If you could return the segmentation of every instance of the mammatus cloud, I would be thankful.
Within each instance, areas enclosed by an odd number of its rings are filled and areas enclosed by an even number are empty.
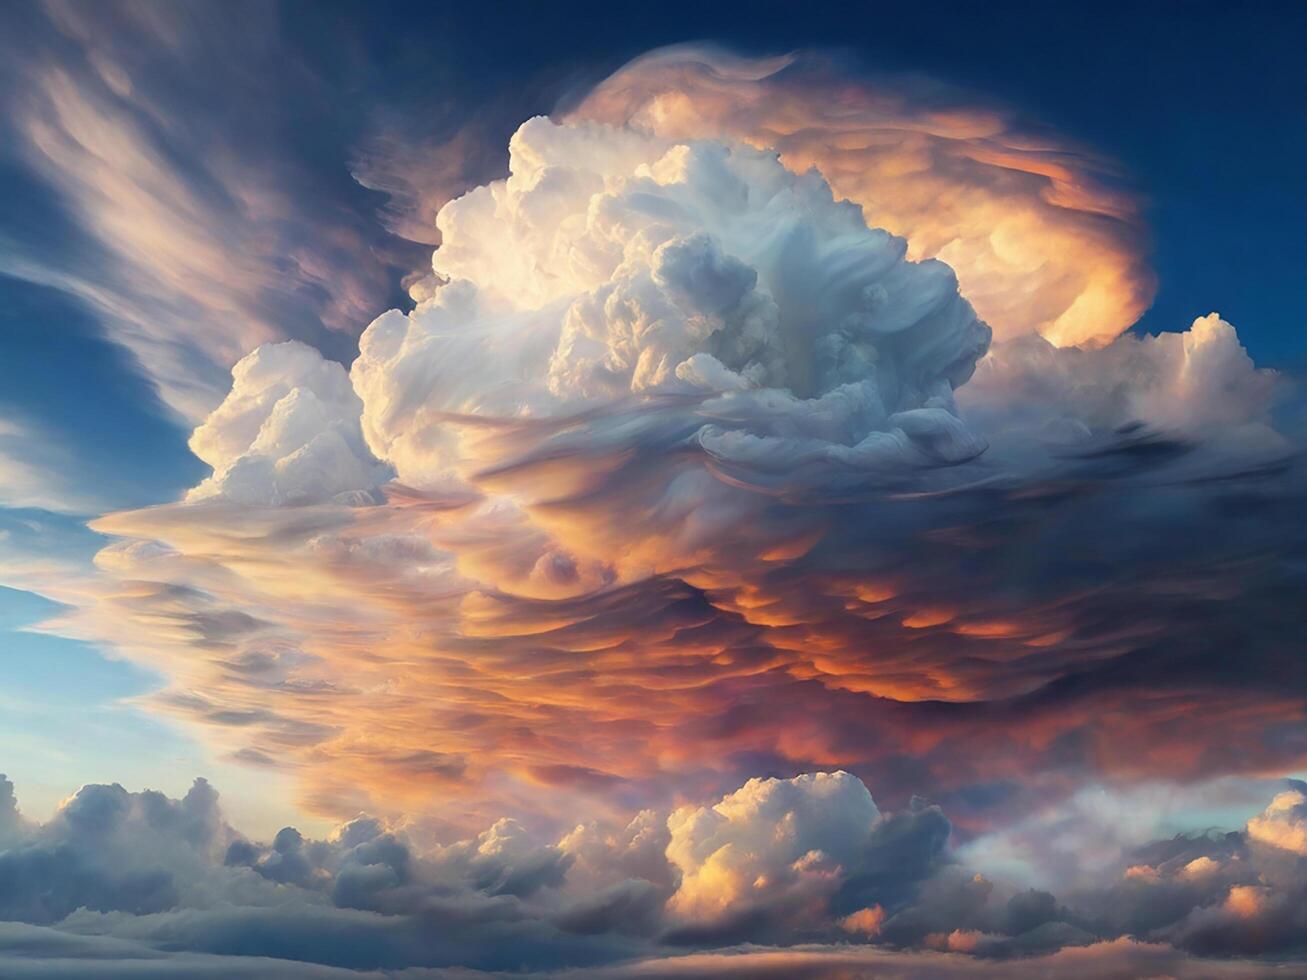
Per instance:
[[[839,771],[749,782],[713,804],[639,815],[629,827],[587,823],[551,845],[509,819],[456,843],[421,845],[410,831],[359,815],[317,841],[286,827],[269,843],[252,841],[226,823],[213,788],[199,779],[182,800],[114,785],[84,786],[43,826],[21,819],[10,783],[0,776],[0,966],[7,976],[445,976],[441,969],[460,967],[459,977],[562,968],[564,976],[910,976],[925,968],[945,976],[1130,976],[1165,966],[1176,976],[1253,977],[1253,966],[1236,958],[1205,959],[1191,951],[1257,952],[1295,938],[1283,929],[1305,885],[1302,873],[1285,865],[1282,851],[1247,832],[1160,841],[1146,848],[1152,861],[1123,868],[1119,884],[1065,903],[1047,892],[1019,891],[957,867],[948,854],[949,823],[938,808],[917,804],[904,813],[882,814],[858,779]],[[1278,798],[1262,820],[1283,809]],[[767,945],[734,945],[751,937]]]
[[[1138,210],[1107,162],[1044,131],[1022,124],[1011,113],[924,78],[859,78],[842,71],[834,61],[811,54],[752,60],[702,46],[681,46],[654,52],[632,62],[585,96],[570,117],[624,123],[672,139],[727,137],[780,152],[782,162],[797,173],[814,166],[840,195],[862,206],[869,223],[908,238],[911,258],[939,257],[956,271],[964,293],[1001,339],[1035,332],[1059,346],[1106,343],[1130,327],[1150,304],[1155,287]]]

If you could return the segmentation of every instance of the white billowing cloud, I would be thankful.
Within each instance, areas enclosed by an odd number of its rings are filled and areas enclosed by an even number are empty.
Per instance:
[[[1136,202],[1121,190],[1114,165],[1017,118],[1010,110],[929,79],[850,73],[842,63],[813,52],[750,60],[706,45],[688,44],[657,50],[637,58],[596,87],[566,117],[622,124],[672,140],[724,138],[779,152],[782,163],[797,173],[815,167],[837,192],[865,208],[869,223],[908,238],[911,258],[939,258],[957,271],[964,293],[1001,340],[1035,332],[1060,346],[1105,343],[1128,329],[1148,306],[1155,288]]]
[[[118,784],[85,786],[64,802],[51,820],[41,826],[11,821],[8,837],[4,839],[4,816],[0,816],[0,877],[0,919],[42,923],[56,922],[79,908],[140,914],[164,910],[180,903],[206,903],[213,895],[215,867],[221,860],[222,850],[235,835],[222,819],[215,791],[203,780],[197,780],[186,797],[175,801],[157,792],[130,793]],[[12,787],[4,780],[0,787],[6,789],[12,811]]]
[[[1094,431],[1109,431],[1135,422],[1193,439],[1220,439],[1233,431],[1262,450],[1284,446],[1265,423],[1276,382],[1275,372],[1257,368],[1239,341],[1235,328],[1215,313],[1196,319],[1187,331],[1139,337],[1126,335],[1107,346],[1093,349],[1057,348],[1040,337],[1025,337],[997,345],[978,365],[975,375],[958,397],[966,418],[989,435],[1006,428],[1034,440],[1073,441]]]
[[[671,869],[666,858],[666,851],[670,839],[666,818],[655,810],[646,809],[639,812],[624,826],[612,828],[602,827],[595,821],[578,825],[559,841],[558,847],[573,858],[573,868],[569,872],[569,882],[584,881],[592,885],[610,885],[623,879],[641,879],[662,884],[669,883]]]
[[[533,478],[514,480],[511,492],[530,501],[564,497],[593,486],[635,452],[654,457],[680,452],[758,477],[795,470],[797,480],[863,479],[970,459],[984,446],[953,414],[953,389],[965,382],[988,345],[989,330],[960,295],[951,269],[939,262],[908,263],[903,240],[867,227],[857,206],[837,201],[818,174],[792,174],[770,152],[707,140],[680,143],[594,123],[559,125],[539,117],[524,124],[511,141],[510,176],[447,204],[438,217],[443,243],[432,260],[436,276],[449,281],[408,316],[388,312],[365,331],[351,376],[364,405],[363,431],[374,454],[394,465],[400,481],[423,488],[529,466]],[[669,517],[727,492],[698,468],[671,465],[661,487],[650,488],[644,511]]]
[[[752,906],[796,902],[809,905],[808,912],[821,912],[825,901],[860,862],[880,813],[863,782],[847,772],[805,774],[791,779],[753,779],[711,807],[682,807],[669,816],[668,860],[679,870],[682,879],[669,904],[674,913],[692,921],[711,921]]]
[[[479,890],[495,895],[531,896],[542,888],[561,884],[573,860],[571,856],[560,848],[541,843],[513,818],[502,818],[473,839],[459,842],[441,850],[432,859],[433,865],[470,883]]]
[[[1263,813],[1249,820],[1246,829],[1251,839],[1307,858],[1307,794],[1300,789],[1292,789],[1278,794]]]
[[[1167,864],[1166,874],[1127,873],[1119,885],[1061,897],[990,881],[953,861],[919,860],[941,855],[948,824],[935,806],[882,814],[862,782],[846,772],[818,772],[787,779],[753,779],[711,806],[682,806],[668,816],[642,811],[627,825],[592,822],[551,845],[509,818],[468,839],[421,848],[410,834],[360,814],[320,840],[286,827],[269,844],[249,840],[225,822],[215,790],[200,779],[181,800],[107,784],[82,787],[42,826],[19,818],[11,785],[0,775],[0,911],[9,939],[71,957],[66,976],[87,974],[76,962],[104,951],[151,959],[166,953],[213,956],[211,976],[237,975],[246,959],[260,956],[277,977],[284,960],[387,971],[432,967],[513,971],[525,964],[563,967],[716,949],[750,936],[797,955],[817,949],[808,943],[839,940],[845,952],[874,943],[929,960],[925,950],[951,950],[954,963],[1012,963],[1061,949],[1095,961],[1102,941],[1128,935],[1218,955],[1297,950],[1302,931],[1302,874],[1291,861],[1250,862],[1241,833],[1180,836],[1148,844]],[[1272,802],[1267,816],[1302,807],[1296,791]],[[0,971],[9,976],[14,947],[0,940]],[[13,922],[46,928],[16,931]]]
[[[619,960],[654,948],[675,869],[661,850],[685,832],[683,817],[641,812],[625,827],[588,825],[550,846],[512,819],[502,819],[472,838],[419,850],[407,835],[363,814],[345,823],[324,840],[309,839],[287,826],[268,844],[250,840],[225,823],[215,791],[202,779],[179,801],[153,791],[131,792],[116,784],[84,786],[44,825],[28,824],[18,816],[11,784],[0,776],[0,919],[52,927],[43,942],[50,948],[83,936],[139,944],[138,954],[149,955],[158,949],[216,955],[259,956],[362,968],[452,966],[509,969],[533,962],[565,964]],[[818,842],[852,862],[876,810],[862,784],[844,772],[750,783],[714,808],[733,824],[735,844],[758,849],[756,872],[793,863],[794,847]],[[762,824],[773,817],[803,840],[795,840]],[[573,888],[564,888],[575,863],[585,865]],[[810,869],[818,858],[804,853],[799,863]]]
[[[364,446],[359,424],[361,405],[343,368],[302,343],[290,341],[260,346],[237,363],[232,372],[233,386],[224,401],[191,436],[191,450],[214,469],[214,474],[190,492],[188,500],[222,498],[235,503],[268,505],[323,502],[348,491],[365,491],[383,483],[389,473]]]
[[[19,810],[13,784],[6,776],[0,773],[0,848],[6,848],[29,832],[29,825]]]

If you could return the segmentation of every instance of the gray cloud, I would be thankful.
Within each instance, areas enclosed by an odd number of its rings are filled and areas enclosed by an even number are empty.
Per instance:
[[[900,813],[881,813],[861,783],[846,773],[817,773],[790,780],[754,780],[708,807],[682,807],[664,818],[646,811],[626,826],[581,826],[555,845],[540,842],[511,821],[501,821],[473,839],[419,848],[404,834],[362,815],[317,841],[286,827],[269,845],[250,841],[224,822],[214,790],[201,780],[180,800],[112,785],[85,786],[43,826],[21,822],[11,801],[6,806],[9,844],[0,854],[0,961],[6,976],[215,976],[306,976],[360,975],[422,977],[572,966],[577,977],[730,975],[845,976],[849,970],[951,969],[959,976],[1126,976],[1149,965],[1170,964],[1177,975],[1245,976],[1253,967],[1230,958],[1218,964],[1197,957],[1299,952],[1307,866],[1251,830],[1184,837],[1147,844],[1122,857],[1115,884],[1057,895],[988,879],[960,865],[948,848],[949,823],[938,808],[919,803]],[[1289,812],[1301,793],[1295,785],[1275,800],[1250,828]],[[763,946],[726,948],[751,938]]]

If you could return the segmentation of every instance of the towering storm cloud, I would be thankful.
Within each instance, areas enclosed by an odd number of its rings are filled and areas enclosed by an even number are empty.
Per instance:
[[[1300,629],[1304,560],[1300,439],[1279,413],[1291,382],[1254,364],[1232,324],[1213,312],[1158,337],[1126,332],[1152,297],[1135,211],[1088,160],[939,89],[841,85],[833,66],[807,59],[755,62],[683,48],[637,60],[558,116],[524,121],[508,143],[508,173],[440,206],[430,271],[411,282],[412,307],[376,317],[347,366],[296,339],[261,344],[235,362],[228,392],[194,429],[189,446],[212,472],[175,502],[95,519],[108,542],[81,575],[35,568],[22,583],[67,604],[45,628],[106,645],[165,677],[140,703],[185,723],[228,759],[289,775],[306,812],[344,823],[324,841],[287,828],[266,844],[231,828],[203,780],[183,799],[86,786],[42,826],[20,817],[9,784],[0,784],[0,917],[21,921],[10,941],[77,957],[136,959],[238,955],[363,970],[569,968],[582,976],[662,975],[837,975],[846,966],[911,976],[909,954],[950,976],[999,976],[1015,957],[1034,975],[1256,975],[1237,956],[1301,954],[1307,821],[1302,784],[1265,784],[1307,764]],[[1201,796],[1219,779],[1235,782],[1266,808],[1238,831],[1167,838],[1078,811],[1087,787],[1123,800],[1161,782]],[[1051,864],[1071,831],[1101,844],[1103,870],[1051,886],[1022,862]]]
[[[981,829],[1001,814],[1095,776],[1196,778],[1294,765],[1303,746],[1269,733],[1301,716],[1302,703],[1273,680],[1288,650],[1290,570],[1270,557],[1300,544],[1277,520],[1298,484],[1292,446],[1270,423],[1276,378],[1252,365],[1231,326],[1213,314],[1182,333],[1077,350],[1031,334],[995,344],[943,263],[907,261],[905,241],[868,226],[858,206],[837,200],[818,172],[792,173],[771,153],[727,140],[676,141],[632,128],[539,119],[524,123],[511,142],[511,175],[446,204],[437,218],[442,240],[413,312],[387,312],[365,331],[349,374],[300,344],[265,345],[237,364],[231,393],[191,439],[215,473],[178,504],[103,517],[94,526],[119,538],[97,560],[103,574],[60,628],[118,644],[175,679],[153,702],[203,725],[237,757],[300,772],[308,804],[342,816],[361,806],[397,812],[441,798],[440,817],[466,828],[519,807],[563,820],[576,794],[612,811],[686,790],[723,791],[751,774],[841,766],[868,776],[897,803],[926,792]],[[1248,495],[1260,501],[1236,520],[1218,517]],[[1226,736],[1219,750],[1197,734],[1218,721]],[[1106,698],[1124,713],[1105,724]]]
[[[643,572],[682,566],[696,550],[736,533],[755,502],[704,470],[708,460],[746,480],[765,481],[782,468],[816,485],[878,479],[974,457],[983,446],[955,417],[952,391],[970,376],[990,333],[960,296],[951,270],[937,262],[907,263],[903,241],[867,228],[856,206],[836,201],[817,175],[795,176],[770,155],[717,141],[678,144],[592,123],[560,126],[539,118],[522,126],[511,143],[511,177],[447,204],[438,217],[443,243],[432,264],[442,286],[411,315],[387,314],[366,330],[351,375],[364,402],[363,426],[370,445],[406,485],[430,490],[452,479],[544,507],[529,519],[550,527],[549,511],[620,534]],[[585,494],[585,507],[566,505]]]

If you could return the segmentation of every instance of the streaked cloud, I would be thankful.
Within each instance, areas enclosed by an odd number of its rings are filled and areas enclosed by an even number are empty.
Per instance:
[[[0,418],[0,507],[17,508],[36,508],[59,512],[89,514],[103,510],[103,502],[87,491],[79,477],[75,460],[47,433],[41,432],[29,422],[12,418]]]
[[[6,159],[22,167],[37,192],[51,194],[64,219],[47,227],[16,227],[0,240],[0,272],[65,290],[96,312],[109,336],[129,349],[170,409],[193,421],[217,404],[230,366],[258,343],[297,336],[344,355],[362,323],[386,305],[398,274],[374,246],[377,235],[368,209],[311,209],[303,203],[332,184],[287,146],[273,107],[265,102],[253,66],[276,67],[284,97],[305,106],[325,99],[309,69],[250,41],[254,36],[273,37],[276,12],[265,5],[241,4],[239,14],[197,7],[52,3],[13,13],[14,30],[6,41]],[[222,88],[221,98],[190,98],[199,75]],[[242,114],[238,130],[229,125],[232,113]],[[339,178],[350,180],[342,160]]]

